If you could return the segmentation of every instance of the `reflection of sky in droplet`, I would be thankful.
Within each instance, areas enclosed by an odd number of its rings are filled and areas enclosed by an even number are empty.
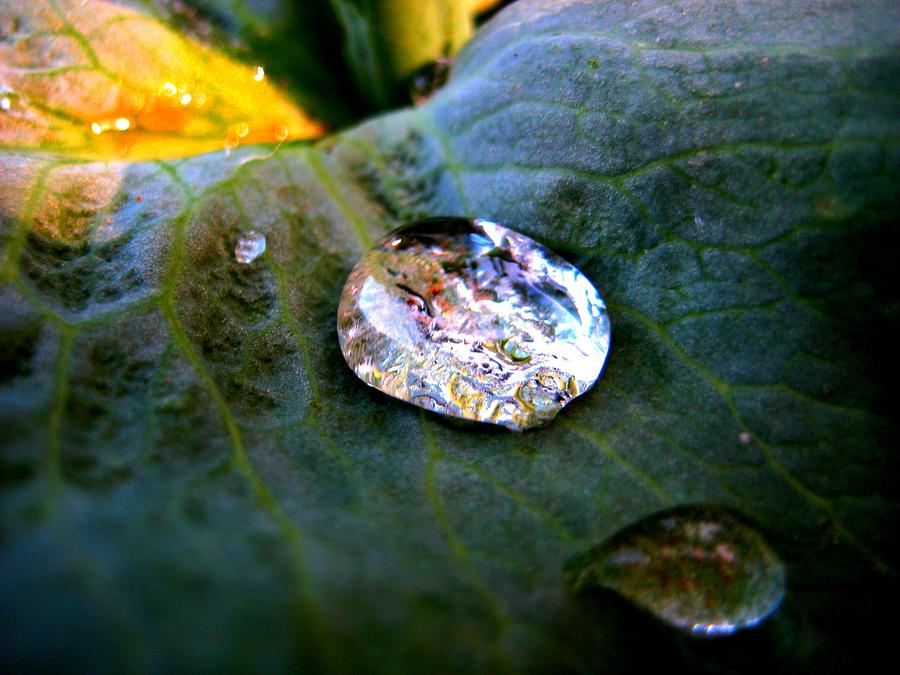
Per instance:
[[[566,583],[575,595],[591,589],[604,588],[614,591],[668,624],[694,635],[710,637],[725,635],[759,624],[778,608],[785,592],[785,567],[760,534],[729,510],[717,506],[696,505],[679,507],[651,515],[624,529],[586,553],[575,557],[567,564]]]
[[[236,244],[234,252],[236,262],[243,264],[250,264],[266,251],[266,239],[263,234],[253,230],[249,230],[241,234]]]

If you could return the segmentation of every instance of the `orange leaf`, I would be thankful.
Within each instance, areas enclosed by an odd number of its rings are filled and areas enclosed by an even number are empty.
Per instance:
[[[324,132],[322,126],[305,115],[267,82],[262,66],[245,66],[190,38],[173,31],[148,14],[104,0],[56,0],[52,2],[5,0],[0,8],[0,145],[88,159],[148,159],[187,156],[248,143],[263,143],[315,137]]]

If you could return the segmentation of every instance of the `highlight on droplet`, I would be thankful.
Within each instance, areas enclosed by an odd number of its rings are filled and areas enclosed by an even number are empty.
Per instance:
[[[112,121],[107,120],[95,121],[90,124],[90,129],[93,134],[98,136],[107,131],[114,130],[122,132],[129,130],[133,124],[128,117],[119,117]]]
[[[261,66],[257,66],[254,74],[253,79],[257,82],[263,82],[265,79],[265,69]]]
[[[6,111],[10,110],[12,105],[11,100],[8,96],[3,96],[0,100],[0,110]]]
[[[250,264],[266,251],[266,239],[265,235],[254,230],[249,230],[240,235],[234,250],[235,260],[241,264]]]

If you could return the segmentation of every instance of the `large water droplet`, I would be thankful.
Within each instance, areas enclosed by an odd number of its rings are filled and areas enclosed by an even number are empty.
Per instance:
[[[729,510],[717,506],[693,505],[678,507],[652,515],[618,532],[605,542],[571,560],[566,567],[566,585],[575,594],[598,587],[611,589],[671,625],[699,636],[725,635],[758,624],[778,608],[784,595],[786,574],[782,563],[760,534]]]
[[[241,234],[235,247],[234,254],[237,262],[243,264],[250,264],[266,251],[266,239],[263,234],[253,230],[249,230]]]
[[[343,291],[338,314],[338,335],[345,360],[364,382],[392,396],[446,415],[503,425],[516,431],[548,423],[568,402],[591,387],[600,374],[609,349],[610,326],[604,303],[589,280],[576,268],[527,236],[487,221],[458,218],[432,218],[392,232],[364,254],[351,273]]]

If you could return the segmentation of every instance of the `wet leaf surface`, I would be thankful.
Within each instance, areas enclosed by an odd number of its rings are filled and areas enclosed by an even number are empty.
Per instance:
[[[501,11],[460,54],[447,86],[422,108],[390,114],[315,145],[254,146],[182,159],[103,163],[45,157],[15,146],[0,159],[0,608],[0,651],[5,666],[20,670],[332,670],[396,672],[427,666],[429,670],[590,671],[667,658],[695,659],[706,669],[740,670],[759,661],[803,670],[846,665],[889,644],[867,617],[893,609],[896,431],[886,393],[896,374],[897,306],[894,291],[898,173],[897,10],[895,3],[769,3],[740,6],[698,2],[523,2]],[[341,287],[356,258],[382,233],[414,218],[435,214],[478,216],[512,226],[571,259],[608,300],[614,340],[604,378],[547,428],[522,435],[458,428],[374,392],[356,380],[341,358],[333,325]],[[785,560],[790,586],[768,641],[734,643],[754,658],[687,653],[662,632],[621,633],[631,620],[614,609],[588,613],[568,601],[559,580],[566,559],[660,508],[698,501],[722,503],[750,515]],[[249,266],[233,259],[240,233],[252,229],[266,237],[266,253]]]

